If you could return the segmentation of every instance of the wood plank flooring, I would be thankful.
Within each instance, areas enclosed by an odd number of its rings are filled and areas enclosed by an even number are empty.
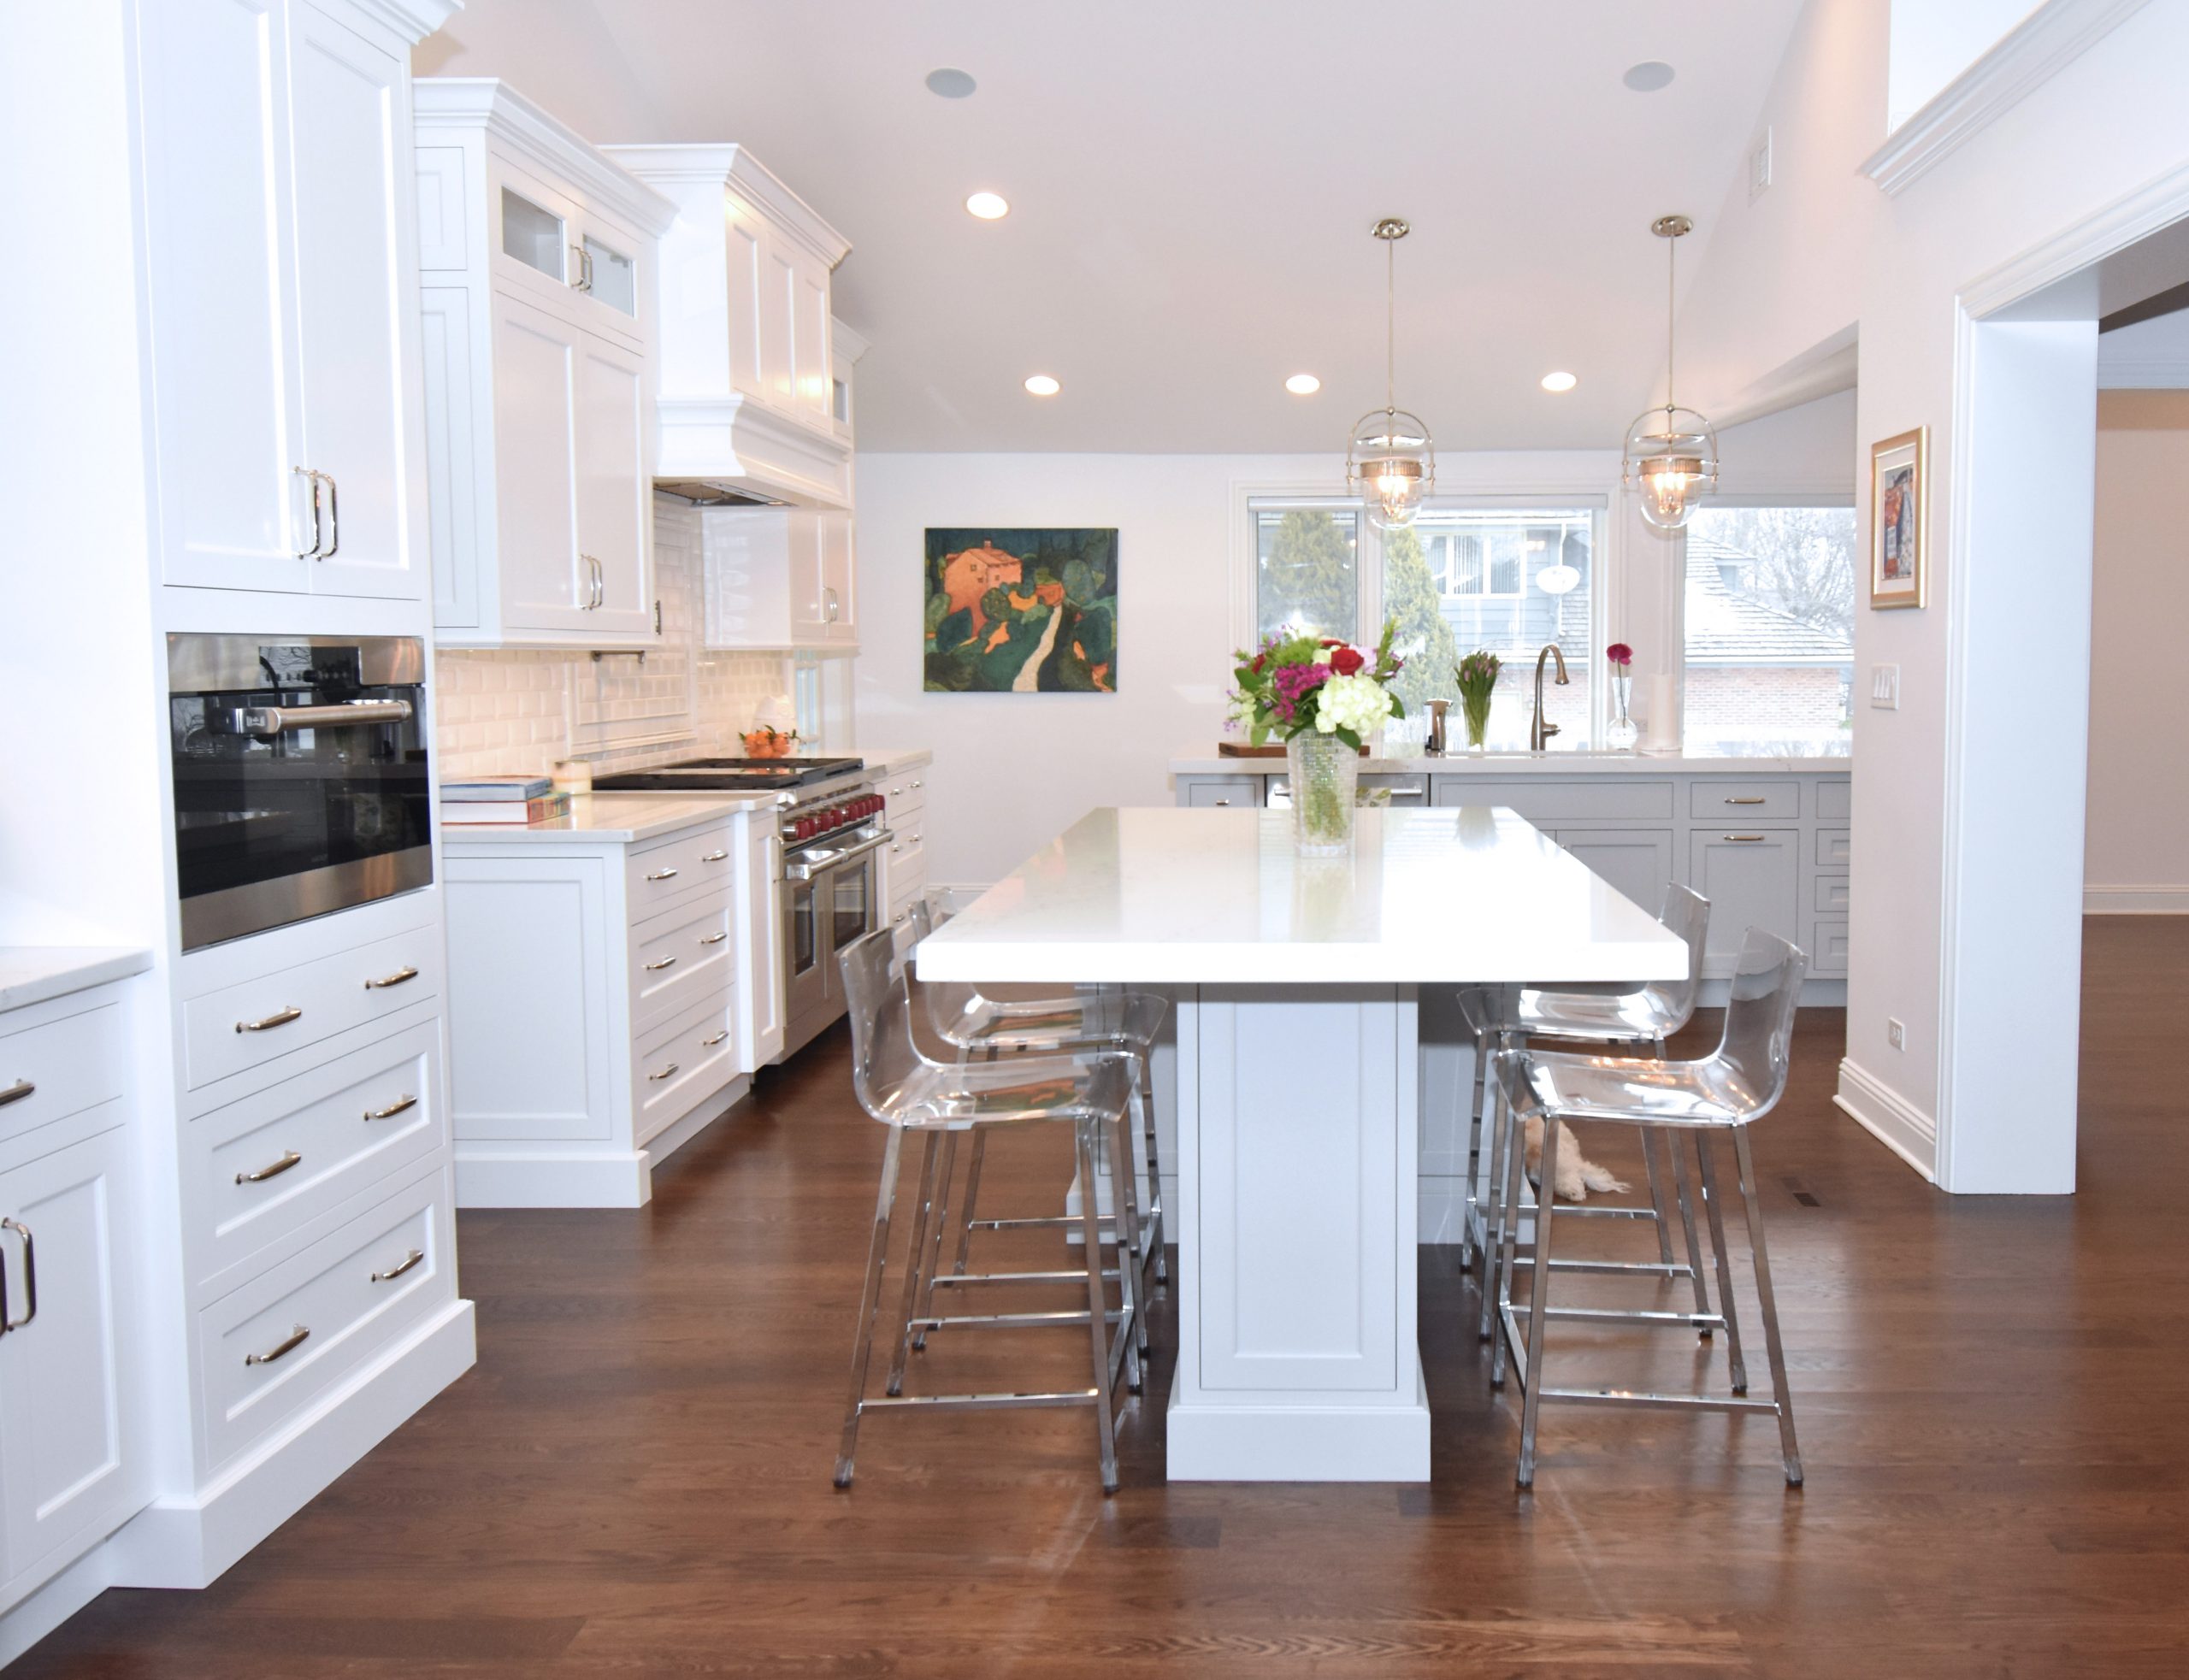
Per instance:
[[[1435,1418],[1435,1481],[1421,1488],[1171,1486],[1163,1482],[1160,1400],[1144,1401],[1123,1429],[1124,1490],[1100,1496],[1084,1413],[871,1418],[850,1493],[829,1482],[881,1132],[853,1107],[841,1038],[823,1041],[660,1174],[652,1205],[633,1213],[475,1213],[461,1217],[462,1283],[479,1307],[479,1366],[205,1593],[110,1592],[21,1663],[21,1677],[316,1677],[991,1676],[1395,1677],[1635,1671],[1737,1676],[2179,1676],[2189,1671],[2189,919],[2105,918],[2088,924],[2080,1195],[2071,1200],[1950,1199],[1934,1193],[1831,1105],[1841,1016],[1803,1017],[1794,1093],[1756,1135],[1808,1484],[1784,1488],[1770,1421],[1547,1408],[1535,1494],[1513,1492],[1514,1412],[1488,1389],[1472,1293],[1443,1252],[1423,1258],[1424,1346]],[[1697,1346],[1678,1333],[1569,1335],[1563,1375],[1700,1370]],[[988,1205],[1047,1211],[1065,1168],[1053,1140],[992,1155]],[[964,1337],[918,1357],[949,1382],[1005,1358],[1008,1339]],[[1025,1371],[1069,1378],[1081,1340],[1057,1332],[1020,1341]],[[1154,1397],[1168,1388],[1167,1322],[1159,1316]]]

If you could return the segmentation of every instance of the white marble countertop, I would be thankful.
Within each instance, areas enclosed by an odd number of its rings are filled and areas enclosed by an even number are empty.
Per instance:
[[[1540,753],[1507,750],[1472,755],[1462,748],[1437,757],[1418,755],[1364,757],[1360,766],[1363,774],[1413,774],[1486,775],[1667,775],[1686,773],[1850,773],[1852,768],[1849,744],[1844,737],[1803,738],[1763,741],[1690,736],[1679,753],[1656,754],[1555,748]],[[1173,775],[1286,775],[1284,757],[1230,757],[1191,746],[1170,760],[1167,769]]]
[[[924,978],[998,982],[1268,983],[1643,981],[1679,978],[1687,970],[1683,943],[1513,811],[1472,806],[1431,811],[1361,810],[1352,855],[1328,860],[1296,856],[1288,811],[1139,808],[1094,810],[917,947],[917,970]]]
[[[721,819],[737,810],[774,805],[775,793],[719,792],[688,793],[603,793],[573,796],[571,815],[546,822],[526,825],[440,823],[444,846],[566,841],[575,839],[622,843],[641,841]]]
[[[869,770],[882,776],[932,763],[933,755],[930,748],[883,748],[854,747],[849,751],[861,758]]]
[[[0,1011],[10,1011],[144,971],[151,967],[152,952],[144,948],[103,946],[0,946]]]

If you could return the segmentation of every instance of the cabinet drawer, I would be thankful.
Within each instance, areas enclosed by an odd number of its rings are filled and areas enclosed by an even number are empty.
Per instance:
[[[1364,773],[1358,777],[1358,788],[1364,793],[1380,793],[1386,796],[1388,804],[1401,809],[1425,809],[1430,805],[1431,778],[1425,773],[1401,774]]]
[[[0,1143],[121,1095],[123,1050],[120,1005],[110,1002],[26,1026],[0,1016]]]
[[[1178,804],[1189,808],[1255,808],[1261,805],[1259,777],[1242,775],[1180,776],[1177,782]]]
[[[1851,781],[1845,779],[1820,781],[1817,784],[1816,816],[1824,822],[1847,822],[1851,817]]]
[[[1846,829],[1819,829],[1814,836],[1814,861],[1819,866],[1829,869],[1844,869],[1849,867],[1850,856],[1850,831]]]
[[[1815,923],[1812,940],[1810,972],[1816,975],[1838,976],[1848,973],[1849,959],[1848,923],[1843,919],[1820,919]]]
[[[207,1458],[215,1469],[303,1411],[452,1297],[451,1221],[441,1192],[445,1173],[438,1169],[199,1313],[198,1335]]]
[[[429,925],[203,994],[185,1002],[183,1029],[186,1086],[198,1088],[357,1026],[390,1016],[440,993],[443,943],[439,925]]]
[[[1446,775],[1432,778],[1434,804],[1440,807],[1490,805],[1509,807],[1531,822],[1640,817],[1669,820],[1675,815],[1673,786],[1670,781],[1637,781],[1621,775],[1562,781],[1536,777],[1502,779],[1472,774]]]
[[[440,1027],[430,1021],[195,1120],[187,1128],[186,1149],[198,1164],[201,1215],[192,1247],[196,1277],[207,1279],[339,1205],[365,1185],[403,1169],[439,1147],[447,1135],[440,1111]]]
[[[731,828],[727,821],[721,824],[675,837],[630,852],[626,859],[628,920],[634,925],[699,892],[728,890],[735,880]]]
[[[902,813],[908,813],[924,805],[924,777],[929,767],[923,766],[896,773],[884,779],[882,789],[892,819]]]
[[[894,838],[886,850],[885,889],[892,906],[907,901],[924,887],[926,880],[924,856],[923,822],[917,816],[902,828],[893,830]]]
[[[1796,819],[1801,815],[1801,785],[1797,780],[1784,778],[1744,781],[1712,778],[1699,779],[1690,785],[1690,816],[1696,820],[1708,822]]]
[[[628,942],[633,1030],[641,1034],[690,1004],[732,984],[735,948],[731,903],[727,895],[717,895],[673,910],[631,928]]]
[[[1849,876],[1843,875],[1826,875],[1815,877],[1813,885],[1812,909],[1816,911],[1844,916],[1850,906]]]
[[[640,1039],[634,1052],[632,1070],[634,1141],[640,1146],[730,1082],[737,1069],[732,996],[725,993],[700,1005]]]

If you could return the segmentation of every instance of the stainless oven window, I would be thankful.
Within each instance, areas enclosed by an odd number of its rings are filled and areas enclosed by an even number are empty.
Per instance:
[[[873,928],[874,865],[870,857],[834,869],[828,876],[832,949],[841,952]]]

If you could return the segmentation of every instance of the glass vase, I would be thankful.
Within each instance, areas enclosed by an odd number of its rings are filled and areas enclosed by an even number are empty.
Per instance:
[[[1359,761],[1357,752],[1336,737],[1309,730],[1289,739],[1286,748],[1295,851],[1304,857],[1338,856],[1348,852],[1353,837]]]
[[[1484,751],[1492,704],[1492,696],[1485,693],[1478,697],[1462,697],[1462,707],[1467,747],[1471,752],[1479,754]]]
[[[1630,674],[1623,670],[1614,674],[1612,680],[1614,715],[1607,727],[1605,746],[1614,752],[1632,751],[1639,740],[1639,728],[1631,719],[1629,712]]]

